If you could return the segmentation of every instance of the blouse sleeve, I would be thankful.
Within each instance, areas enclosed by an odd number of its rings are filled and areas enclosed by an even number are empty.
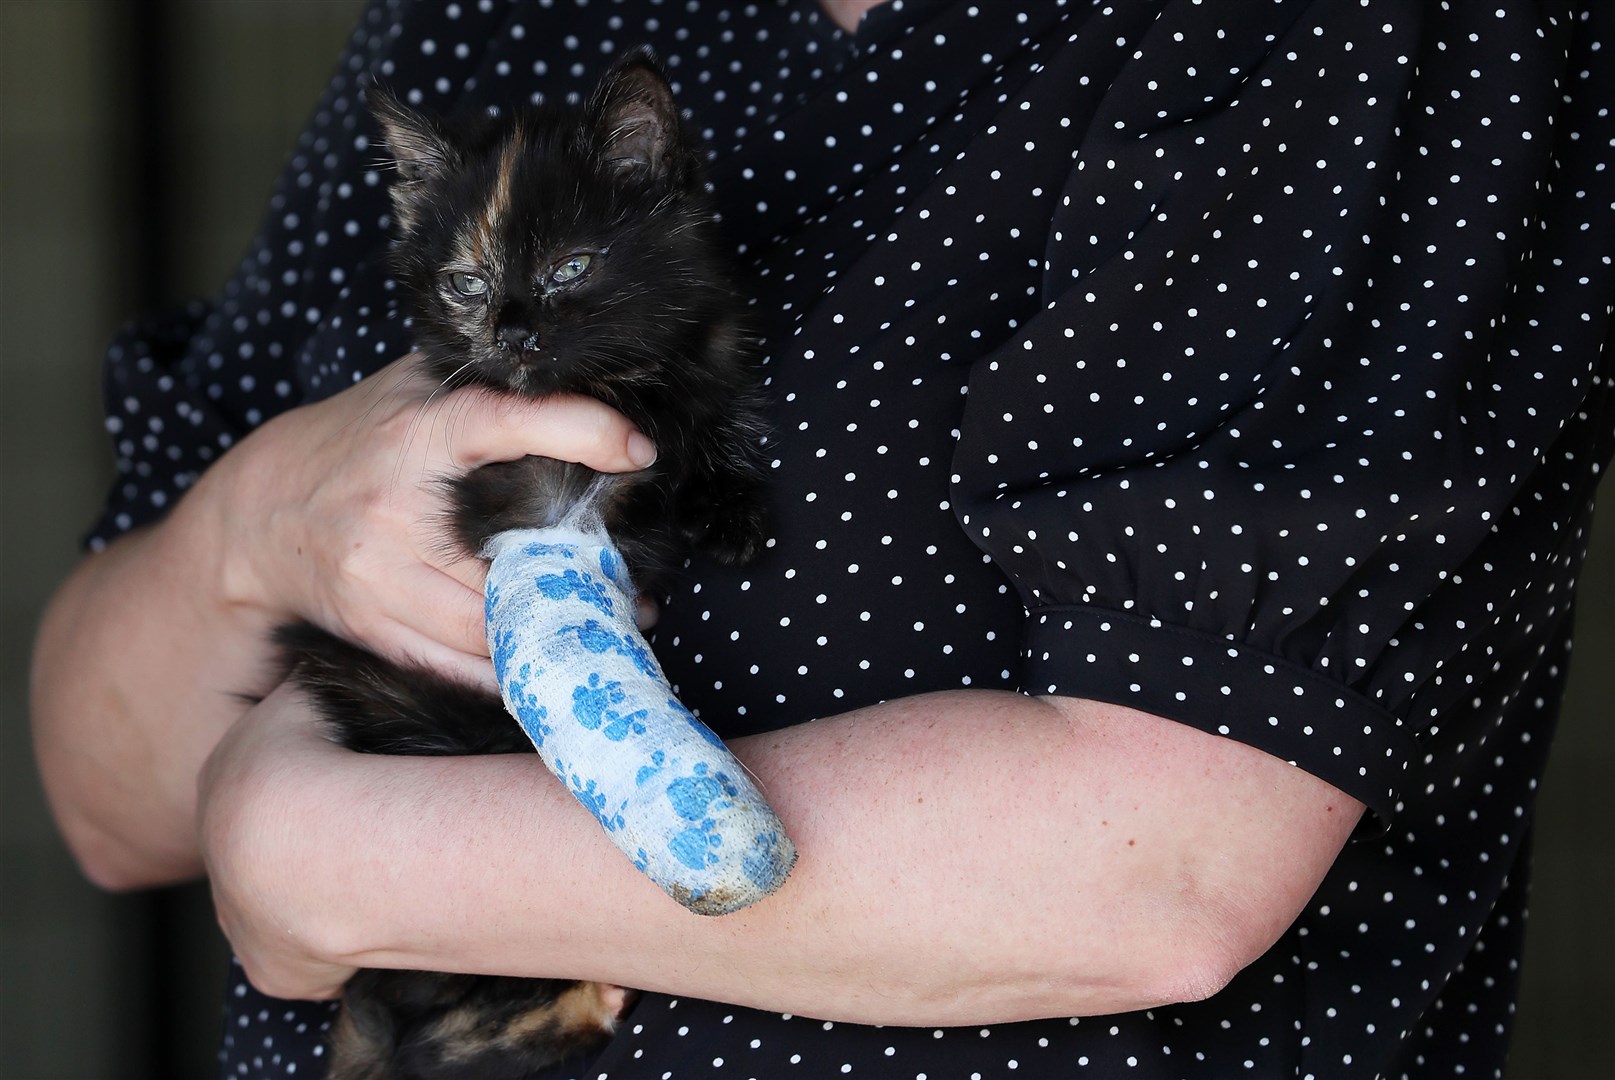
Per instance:
[[[1079,149],[1047,245],[1045,310],[973,371],[955,462],[955,508],[967,530],[1013,579],[1026,605],[1023,688],[1121,703],[1252,744],[1314,773],[1386,815],[1421,739],[1465,689],[1443,669],[1465,650],[1529,647],[1519,614],[1563,544],[1563,524],[1581,515],[1609,446],[1609,362],[1599,348],[1610,327],[1612,212],[1585,193],[1608,152],[1611,123],[1577,61],[1571,25],[1531,7],[1353,4],[1282,5],[1226,37],[1198,5],[1170,5],[1109,91]],[[1581,142],[1556,139],[1572,109],[1581,116]]]

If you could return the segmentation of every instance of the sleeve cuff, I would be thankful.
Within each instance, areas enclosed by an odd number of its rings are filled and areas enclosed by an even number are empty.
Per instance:
[[[1294,764],[1366,804],[1382,824],[1390,821],[1403,777],[1420,751],[1418,744],[1399,719],[1344,685],[1318,673],[1235,642],[1130,614],[1077,605],[1031,609],[1024,641],[1025,670],[1022,685],[1028,693],[1075,696],[1126,706],[1242,742]]]

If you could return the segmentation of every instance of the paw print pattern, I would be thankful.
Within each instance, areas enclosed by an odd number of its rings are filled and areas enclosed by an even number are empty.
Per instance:
[[[565,541],[534,542],[526,531],[495,539],[488,575],[489,631],[506,705],[532,737],[540,754],[635,866],[687,907],[710,915],[748,906],[780,887],[795,861],[795,853],[776,816],[723,743],[673,696],[630,616],[634,608],[614,571],[621,562],[605,537],[563,529],[537,532],[564,535]],[[577,568],[589,565],[602,567],[601,578]],[[548,722],[567,714],[573,723]],[[609,622],[595,617],[623,613]]]
[[[361,87],[379,77],[409,103],[440,112],[581,99],[618,53],[647,42],[665,61],[690,124],[711,148],[713,195],[753,300],[770,412],[767,543],[754,564],[693,560],[661,601],[654,655],[678,700],[729,739],[933,690],[1007,690],[1118,702],[1263,749],[1368,802],[1374,816],[1273,949],[1212,998],[1121,1015],[941,1029],[860,1027],[648,993],[601,1058],[560,1074],[577,1080],[747,1077],[986,1077],[1501,1076],[1522,952],[1529,826],[1555,719],[1593,493],[1615,443],[1612,356],[1615,5],[1594,0],[1430,2],[889,0],[844,34],[809,0],[373,1],[287,164],[247,258],[215,299],[120,335],[106,359],[106,423],[119,470],[92,547],[164,514],[220,455],[269,416],[337,391],[410,350],[383,258],[391,215]],[[233,1077],[318,1076],[325,1007],[264,1000],[234,971],[221,1073]],[[601,612],[584,606],[568,638],[601,661],[629,661]],[[657,796],[685,770],[647,756],[623,782]],[[668,854],[664,837],[624,848],[647,868]],[[542,722],[577,729],[569,693]],[[559,556],[565,568],[613,579],[604,564]]]

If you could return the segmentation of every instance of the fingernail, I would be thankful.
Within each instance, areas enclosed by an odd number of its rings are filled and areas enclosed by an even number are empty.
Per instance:
[[[631,434],[627,441],[627,453],[630,460],[637,468],[646,468],[655,461],[657,456],[656,448],[649,438],[637,431]]]

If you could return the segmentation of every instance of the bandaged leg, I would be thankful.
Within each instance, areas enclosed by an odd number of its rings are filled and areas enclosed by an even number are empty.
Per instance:
[[[621,559],[602,529],[566,525],[501,534],[488,547],[492,560],[485,590],[488,640],[506,706],[528,734],[546,765],[596,818],[614,843],[655,883],[691,911],[720,915],[748,906],[778,889],[795,863],[796,851],[774,812],[726,746],[676,699],[635,623],[636,597]]]

